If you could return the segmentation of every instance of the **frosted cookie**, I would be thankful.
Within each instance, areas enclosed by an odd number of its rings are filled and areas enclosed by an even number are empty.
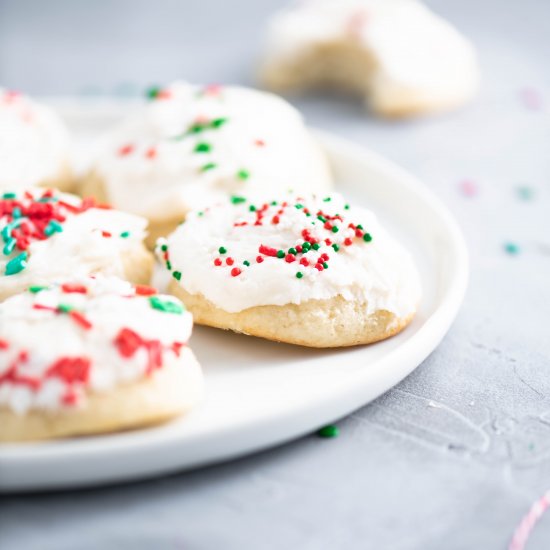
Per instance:
[[[333,87],[364,95],[371,110],[383,116],[398,117],[429,113],[457,107],[473,97],[478,87],[478,66],[473,46],[454,27],[416,0],[306,0],[274,17],[269,28],[267,49],[260,78],[267,87],[279,91],[317,87]]]
[[[48,284],[67,277],[99,273],[116,275],[136,283],[146,284],[150,281],[154,260],[143,244],[147,222],[143,218],[96,205],[94,201],[51,190],[32,188],[24,191],[0,191],[0,301],[31,286]]]
[[[35,287],[0,304],[0,441],[27,441],[105,432],[137,427],[162,421],[187,411],[198,401],[202,392],[202,377],[200,368],[192,352],[187,346],[192,328],[192,317],[176,298],[159,295],[150,287],[136,286],[113,277],[99,276],[95,278],[82,278],[44,288]]]
[[[270,202],[255,202],[239,196],[205,210],[189,214],[186,222],[165,240],[160,240],[157,251],[172,276],[170,291],[181,299],[193,314],[195,322],[279,341],[314,347],[336,347],[371,343],[391,336],[402,330],[413,319],[420,297],[419,277],[408,252],[384,231],[371,212],[350,206],[339,194],[326,196],[289,197]]]
[[[52,109],[16,92],[8,91],[0,88],[0,188],[8,187],[14,190],[36,185],[56,187],[63,190],[69,190],[74,185],[69,163],[70,151],[68,133],[64,124]]]
[[[260,188],[275,190],[325,191],[330,187],[331,179],[326,160],[306,129],[299,113],[280,97],[246,88],[214,86],[204,87],[177,82],[162,90],[152,90],[149,104],[106,137],[98,153],[92,172],[83,184],[83,194],[93,196],[118,208],[147,217],[150,222],[150,245],[154,245],[157,236],[170,233],[190,209],[201,208],[232,193],[253,192]]]

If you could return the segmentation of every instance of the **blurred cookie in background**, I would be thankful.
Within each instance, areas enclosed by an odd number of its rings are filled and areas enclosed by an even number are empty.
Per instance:
[[[6,90],[0,87],[0,187],[14,190],[34,186],[55,187],[66,192],[73,189],[73,180],[70,162],[70,142],[68,132],[63,122],[52,109],[18,92]]]
[[[83,182],[81,192],[85,196],[91,195],[120,209],[146,217],[149,221],[149,245],[153,247],[157,237],[169,234],[182,221],[189,210],[203,208],[213,201],[226,199],[230,195],[264,190],[326,192],[333,184],[327,160],[305,126],[301,114],[284,100],[272,94],[237,86],[200,86],[178,81],[166,88],[150,90],[150,102],[140,111],[104,137],[90,172]]]
[[[449,23],[415,0],[306,0],[274,16],[269,26],[266,51],[260,73],[260,80],[266,87],[279,92],[308,90],[314,88],[331,88],[352,92],[364,96],[368,107],[378,115],[388,117],[404,117],[428,114],[455,108],[465,103],[475,95],[479,81],[478,65],[473,45]]]

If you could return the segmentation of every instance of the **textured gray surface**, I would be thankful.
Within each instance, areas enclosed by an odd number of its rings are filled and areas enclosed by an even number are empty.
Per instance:
[[[444,342],[413,375],[383,397],[340,422],[341,436],[333,441],[309,437],[277,449],[217,467],[138,484],[64,494],[4,497],[0,502],[0,548],[4,550],[127,549],[362,548],[406,550],[505,549],[518,520],[550,484],[550,340],[547,319],[550,308],[550,54],[550,2],[538,0],[434,0],[429,3],[458,24],[479,46],[485,85],[475,103],[460,112],[437,118],[401,123],[378,122],[364,113],[357,102],[317,96],[295,101],[312,124],[337,132],[376,149],[420,176],[452,209],[466,233],[471,253],[472,276],[464,307]],[[250,82],[250,67],[256,57],[263,21],[279,2],[272,0],[117,2],[41,2],[0,0],[0,82],[36,93],[130,93],[151,82],[161,82],[181,75],[194,80]],[[550,514],[537,525],[527,549],[538,550],[550,548]],[[528,108],[520,97],[527,86],[547,98],[541,109]],[[460,181],[472,179],[478,192],[470,198],[461,192]],[[508,255],[502,246],[508,241],[519,245],[519,254]],[[519,194],[521,185],[532,191],[531,199]]]

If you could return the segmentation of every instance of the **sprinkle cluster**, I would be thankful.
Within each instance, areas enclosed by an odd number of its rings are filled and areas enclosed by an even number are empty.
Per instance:
[[[211,132],[215,132],[226,126],[230,121],[228,117],[211,117],[204,115],[198,115],[192,123],[188,125],[175,135],[167,136],[163,141],[174,142],[192,140],[192,152],[205,161],[200,163],[198,170],[201,174],[215,170],[219,167],[219,163],[216,159],[216,150],[210,139]],[[157,159],[159,155],[159,143],[156,142],[140,148],[133,143],[123,143],[117,150],[117,156],[122,157],[127,157],[139,155],[146,159],[151,160]],[[151,100],[157,101],[162,100],[176,100],[175,93],[169,89],[162,89],[158,87],[151,87],[145,95]],[[219,85],[209,85],[200,89],[196,95],[197,100],[206,97],[222,100],[224,88]],[[250,172],[245,166],[235,170],[234,178],[239,181],[247,181],[250,177]],[[262,139],[258,138],[252,141],[251,146],[256,147],[264,147],[266,142]]]
[[[353,246],[370,243],[372,236],[361,223],[344,220],[344,212],[350,209],[348,204],[343,205],[343,213],[330,213],[334,209],[329,207],[333,197],[325,197],[322,202],[327,203],[327,208],[308,207],[309,202],[303,198],[293,200],[256,203],[244,197],[235,195],[230,198],[231,203],[241,211],[245,208],[244,215],[235,217],[233,228],[239,228],[284,225],[291,212],[296,211],[300,213],[301,221],[299,227],[293,228],[300,234],[300,238],[284,247],[276,248],[258,242],[257,255],[249,258],[237,259],[231,252],[229,245],[221,242],[212,261],[214,268],[227,268],[230,276],[237,277],[254,264],[258,264],[268,261],[282,261],[296,266],[295,277],[301,280],[308,271],[314,270],[322,272],[330,268],[331,257]],[[166,267],[177,280],[181,280],[181,272],[172,270],[168,246],[164,241],[161,248]]]
[[[76,199],[68,203],[63,197],[50,190],[43,191],[26,191],[22,193],[6,192],[0,195],[0,235],[2,240],[1,251],[3,255],[10,258],[6,265],[4,275],[8,276],[17,274],[27,267],[30,256],[29,245],[34,242],[46,240],[64,231],[63,224],[69,216],[80,214],[92,208],[109,208],[103,205],[97,205],[93,199]],[[111,233],[102,230],[102,236],[106,238],[112,237]],[[120,238],[126,238],[131,234],[126,231],[120,234]]]
[[[59,403],[66,406],[76,405],[82,397],[82,390],[87,387],[90,381],[90,372],[93,367],[93,359],[84,355],[63,356],[56,359],[42,371],[42,375],[28,374],[33,371],[27,368],[32,362],[31,352],[26,349],[12,349],[13,343],[0,338],[0,360],[3,353],[9,353],[13,358],[7,368],[0,376],[0,390],[5,383],[14,386],[24,386],[35,392],[39,392],[48,380],[55,379],[63,384],[63,392]],[[88,294],[93,293],[87,285],[80,283],[67,283],[50,287],[36,286],[31,287],[27,290],[36,296],[32,301],[32,309],[51,313],[51,315],[67,315],[83,333],[83,338],[94,328],[94,324],[87,318],[85,301],[81,310],[69,304],[71,294]],[[156,339],[147,339],[128,327],[123,326],[112,340],[112,344],[122,358],[129,360],[140,350],[144,350],[146,359],[145,371],[148,376],[163,366],[164,357],[167,352],[179,355],[186,343],[177,341],[167,345]],[[145,300],[152,309],[168,314],[182,315],[185,309],[180,303],[159,295],[154,288],[143,285],[136,285],[130,295],[124,295],[123,298]],[[56,288],[60,290],[60,298],[54,306],[51,302],[51,292],[46,299],[42,300],[40,296],[41,292]]]

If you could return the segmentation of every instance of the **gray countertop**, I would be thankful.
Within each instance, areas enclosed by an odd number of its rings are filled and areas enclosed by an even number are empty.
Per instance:
[[[456,23],[478,46],[484,75],[483,89],[475,102],[463,110],[436,118],[393,123],[372,119],[356,101],[318,95],[294,100],[312,124],[338,133],[377,150],[419,176],[453,211],[466,234],[471,256],[471,281],[462,311],[443,343],[416,371],[392,391],[340,422],[341,437],[329,440],[310,436],[282,447],[216,467],[130,485],[66,493],[1,497],[0,502],[0,548],[33,550],[174,548],[195,549],[361,548],[406,550],[505,549],[514,529],[533,501],[550,488],[550,333],[546,318],[550,310],[550,2],[545,0],[432,0],[429,4]],[[0,83],[37,94],[112,93],[130,95],[144,86],[182,76],[192,80],[249,83],[266,16],[280,3],[273,0],[114,2],[18,1],[0,0]],[[541,519],[528,544],[528,550],[550,548],[550,513]]]

